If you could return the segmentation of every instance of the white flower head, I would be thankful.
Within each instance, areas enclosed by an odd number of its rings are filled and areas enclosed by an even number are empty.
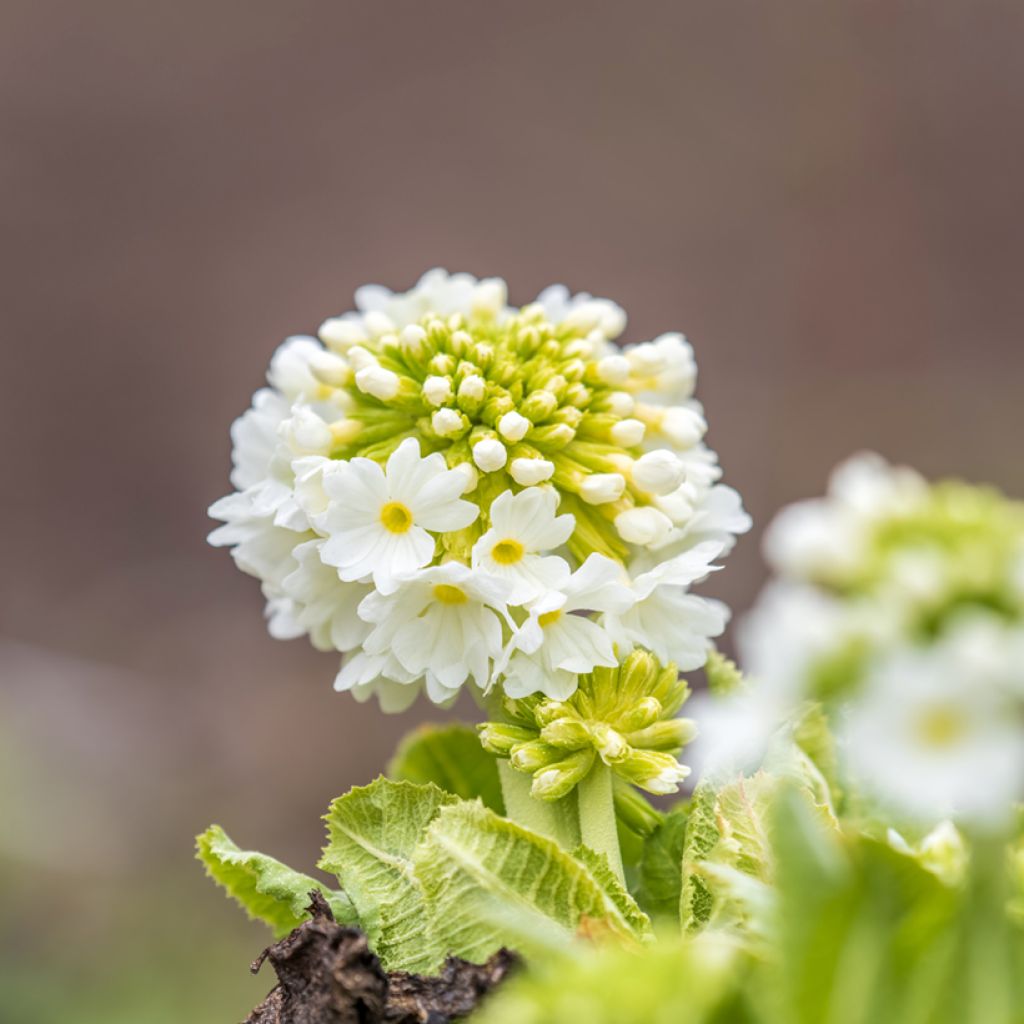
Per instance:
[[[551,590],[557,590],[564,586],[570,576],[570,568],[565,559],[557,555],[542,553],[561,547],[573,532],[575,520],[571,514],[557,515],[558,495],[552,488],[529,487],[514,496],[511,491],[504,491],[492,504],[489,511],[490,527],[475,544],[472,551],[472,566],[495,576],[509,580],[513,586],[507,602],[512,605],[525,604]]]
[[[391,652],[406,672],[415,677],[425,676],[429,697],[439,703],[453,697],[470,676],[482,691],[490,685],[492,662],[502,653],[503,625],[507,615],[506,603],[513,584],[456,562],[450,562],[417,571],[400,579],[392,592],[385,594],[378,589],[365,598],[359,608],[359,615],[374,626],[363,647],[367,654],[380,655]]]
[[[710,637],[726,619],[722,607],[689,595],[690,583],[647,575],[712,539],[725,546],[748,524],[739,501],[722,501],[717,455],[702,442],[707,422],[692,394],[697,369],[689,342],[674,332],[623,349],[614,343],[627,321],[614,302],[554,285],[525,307],[510,307],[505,282],[434,269],[404,293],[372,284],[356,291],[355,309],[324,320],[316,337],[289,337],[273,355],[265,386],[232,429],[233,493],[210,510],[225,523],[209,537],[263,584],[270,630],[277,637],[308,635],[314,645],[347,653],[337,684],[362,699],[374,693],[391,708],[403,705],[420,692],[447,703],[469,676],[480,687],[489,685],[496,656],[509,670],[509,686],[564,692],[582,671],[611,664],[612,645],[671,627],[672,640],[658,644],[686,665],[699,663]],[[394,623],[376,619],[383,600],[395,596]],[[380,646],[402,622],[401,653]],[[456,626],[478,639],[457,649]],[[445,626],[422,643],[427,626]],[[430,656],[412,650],[411,635]]]
[[[539,691],[555,699],[565,699],[576,689],[576,675],[592,671],[597,666],[612,667],[617,664],[612,639],[601,625],[580,612],[624,613],[636,598],[626,583],[622,567],[604,556],[593,554],[563,584],[560,591],[549,592],[534,603],[527,619],[514,635],[506,652],[504,690],[510,696],[520,698]]]
[[[435,453],[421,458],[419,442],[411,437],[402,442],[389,458],[385,470],[370,459],[358,458],[339,463],[324,480],[324,488],[331,501],[317,525],[328,537],[321,555],[325,562],[338,568],[342,580],[355,581],[372,576],[375,586],[384,593],[396,589],[398,577],[428,564],[434,556],[436,544],[433,533],[457,530],[469,525],[480,514],[477,505],[459,499],[466,481],[462,474],[448,470],[442,455]]]

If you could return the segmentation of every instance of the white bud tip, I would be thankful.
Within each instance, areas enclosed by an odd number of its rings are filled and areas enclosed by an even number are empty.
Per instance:
[[[386,315],[377,311],[371,311],[363,315],[363,321],[367,330],[372,337],[380,337],[387,334],[395,332],[395,326],[392,320]]]
[[[672,521],[657,509],[647,506],[628,509],[615,517],[615,526],[621,538],[628,542],[643,546],[657,545],[665,540],[672,528]]]
[[[400,335],[400,341],[403,348],[413,351],[416,351],[426,338],[426,332],[421,326],[414,324],[410,324],[403,328]]]
[[[465,494],[475,489],[479,479],[479,475],[475,467],[470,462],[465,462],[452,467],[451,471],[462,475],[465,479],[465,483],[463,487],[462,493]]]
[[[509,441],[516,442],[522,439],[530,429],[532,423],[518,412],[512,411],[503,415],[498,422],[498,432]]]
[[[630,372],[630,365],[628,359],[620,355],[611,355],[603,358],[597,362],[597,372],[600,379],[606,384],[618,385],[623,383],[628,379]]]
[[[317,380],[329,386],[336,387],[342,386],[348,382],[351,376],[351,369],[347,361],[333,352],[326,351],[311,353],[309,360],[310,371]]]
[[[435,406],[443,404],[451,399],[453,393],[450,379],[442,376],[428,376],[424,381],[422,387],[422,394],[426,401]]]
[[[513,459],[510,465],[510,472],[515,482],[523,486],[532,486],[550,479],[553,475],[555,467],[553,463],[548,460],[535,458],[521,458]]]
[[[658,426],[660,431],[664,435],[674,444],[682,448],[692,447],[700,441],[706,430],[706,423],[702,415],[695,410],[684,407],[673,407],[665,410]]]
[[[462,380],[457,391],[460,398],[466,398],[478,401],[484,399],[485,389],[485,382],[483,378],[475,374],[470,374]]]
[[[366,366],[357,372],[355,379],[357,387],[363,392],[383,401],[391,400],[397,395],[399,388],[399,378],[397,374],[380,366]]]
[[[507,459],[507,450],[501,442],[495,439],[485,439],[476,443],[472,449],[473,459],[477,467],[484,472],[490,472],[499,470],[505,466]]]
[[[478,315],[496,315],[505,307],[507,300],[507,288],[505,282],[499,278],[491,278],[480,281],[474,290],[471,301],[471,310]]]
[[[629,417],[633,412],[636,405],[635,399],[629,393],[622,391],[611,392],[607,397],[609,411],[614,415],[621,417]]]
[[[367,367],[378,365],[378,359],[372,352],[360,345],[356,345],[349,349],[347,355],[348,360],[353,369],[357,372]]]
[[[681,460],[673,453],[664,448],[644,453],[632,466],[632,477],[637,486],[650,493],[662,496],[672,493],[683,483],[685,476],[685,467]]]
[[[434,430],[442,437],[450,436],[458,433],[463,428],[463,420],[461,414],[450,408],[437,409],[432,415],[431,423]]]
[[[610,435],[613,442],[624,447],[634,447],[642,442],[645,432],[645,426],[639,419],[627,418],[617,423],[611,428]]]
[[[369,339],[367,333],[358,322],[340,317],[326,319],[319,328],[318,335],[324,344],[337,351],[345,352],[354,345],[361,344]]]
[[[589,474],[582,482],[580,486],[580,495],[586,503],[596,505],[614,502],[621,497],[625,489],[626,479],[619,473]]]
[[[309,452],[324,452],[332,445],[333,437],[331,429],[322,419],[309,409],[305,408],[298,408],[292,418],[285,422],[293,446],[302,451]]]
[[[667,353],[660,347],[650,342],[646,342],[627,348],[628,359],[632,367],[640,374],[647,376],[656,375],[664,370],[667,364]]]

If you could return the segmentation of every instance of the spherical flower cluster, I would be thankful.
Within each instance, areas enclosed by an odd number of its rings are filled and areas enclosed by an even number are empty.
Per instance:
[[[485,692],[500,679],[513,697],[540,692],[562,699],[573,693],[579,675],[616,664],[616,653],[640,644],[687,669],[698,667],[727,620],[724,606],[688,593],[750,524],[736,492],[720,484],[717,457],[702,441],[707,424],[693,395],[696,368],[691,347],[678,333],[619,348],[612,342],[624,329],[625,315],[614,303],[554,287],[520,310],[507,306],[505,282],[431,270],[408,294],[367,286],[356,294],[357,310],[323,322],[318,337],[291,337],[274,353],[265,387],[232,428],[234,492],[212,505],[211,515],[225,523],[210,536],[212,544],[230,546],[237,565],[262,581],[271,633],[279,638],[307,635],[316,647],[346,654],[335,686],[398,711],[423,691],[436,703],[450,702],[468,680]]]
[[[691,692],[673,663],[662,666],[652,654],[638,649],[630,653],[619,667],[598,667],[591,673],[580,676],[577,690],[563,702],[538,695],[519,700],[506,697],[501,706],[509,721],[486,723],[480,727],[482,745],[495,755],[509,759],[513,769],[532,775],[532,795],[551,801],[565,796],[588,774],[598,757],[621,778],[654,794],[675,793],[690,771],[676,757],[697,731],[692,720],[675,717]]]
[[[913,470],[891,467],[876,455],[859,455],[838,468],[827,497],[785,509],[766,533],[766,552],[778,575],[739,627],[738,640],[745,668],[754,682],[749,693],[728,700],[701,718],[702,730],[724,758],[730,750],[742,758],[764,745],[768,731],[807,699],[825,702],[837,732],[849,781],[897,813],[925,821],[947,816],[976,823],[1005,819],[1014,800],[1024,797],[1024,506],[987,489],[954,482],[930,485]]]

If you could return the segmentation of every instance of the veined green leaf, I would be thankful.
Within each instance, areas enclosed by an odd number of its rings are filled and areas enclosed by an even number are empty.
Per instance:
[[[716,792],[709,782],[702,782],[695,790],[692,798],[682,855],[682,881],[679,913],[681,926],[684,931],[698,929],[710,919],[713,903],[713,896],[706,882],[699,872],[697,866],[711,851],[719,839],[719,831],[715,815]]]
[[[509,940],[510,931],[522,952],[532,952],[521,945],[535,928],[544,951],[550,949],[555,935],[568,939],[583,925],[604,928],[621,937],[635,939],[641,934],[634,923],[636,911],[625,913],[620,905],[621,893],[610,894],[586,866],[553,842],[500,817],[477,802],[442,807],[415,853],[415,870],[427,899],[433,934],[444,937],[446,952],[480,963]]]
[[[391,778],[420,784],[433,783],[445,791],[467,800],[479,798],[489,808],[500,814],[505,812],[496,759],[484,750],[475,729],[462,723],[446,725],[423,725],[409,733],[401,742],[388,767],[387,773]]]
[[[318,866],[337,875],[353,904],[372,947],[386,969],[428,973],[437,968],[445,954],[430,928],[424,893],[413,867],[413,852],[440,809],[459,801],[433,785],[418,785],[379,778],[368,786],[355,788],[333,802],[325,819],[328,826],[328,843]]]
[[[605,893],[615,904],[622,916],[639,935],[648,935],[651,931],[651,923],[647,914],[643,911],[611,868],[606,856],[593,850],[586,846],[580,845],[572,852],[575,858],[586,866]]]
[[[353,923],[357,920],[354,907],[344,893],[333,891],[317,880],[293,870],[273,858],[257,852],[241,850],[218,825],[213,825],[196,838],[197,857],[204,865],[209,876],[246,910],[250,917],[259,919],[270,925],[278,936],[286,934],[308,918],[307,909],[311,889],[319,890],[328,902],[337,920],[343,923]]]
[[[645,841],[639,869],[638,903],[652,916],[678,921],[682,884],[682,862],[688,815],[686,806],[678,806],[670,811],[661,823]]]

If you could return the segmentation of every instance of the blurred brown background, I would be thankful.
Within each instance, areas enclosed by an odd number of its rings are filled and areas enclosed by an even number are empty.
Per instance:
[[[1024,493],[1020,452],[1024,225],[1024,7],[1019,0],[785,0],[779,3],[425,3],[5,0],[0,8],[0,120],[3,514],[0,542],[0,1018],[13,1024],[59,1020],[104,1024],[238,1020],[271,984],[244,970],[265,937],[212,889],[191,859],[190,836],[215,819],[241,841],[309,867],[319,850],[319,817],[331,796],[374,775],[407,725],[331,693],[332,659],[265,636],[256,584],[204,543],[206,505],[228,489],[228,424],[246,405],[277,342],[345,308],[362,281],[407,287],[429,266],[505,276],[518,303],[554,280],[616,299],[630,312],[629,339],[680,327],[696,345],[713,444],[761,526],[782,502],[820,491],[830,466],[863,445],[938,474],[962,474]],[[756,540],[744,541],[715,587],[742,609],[762,578]]]

